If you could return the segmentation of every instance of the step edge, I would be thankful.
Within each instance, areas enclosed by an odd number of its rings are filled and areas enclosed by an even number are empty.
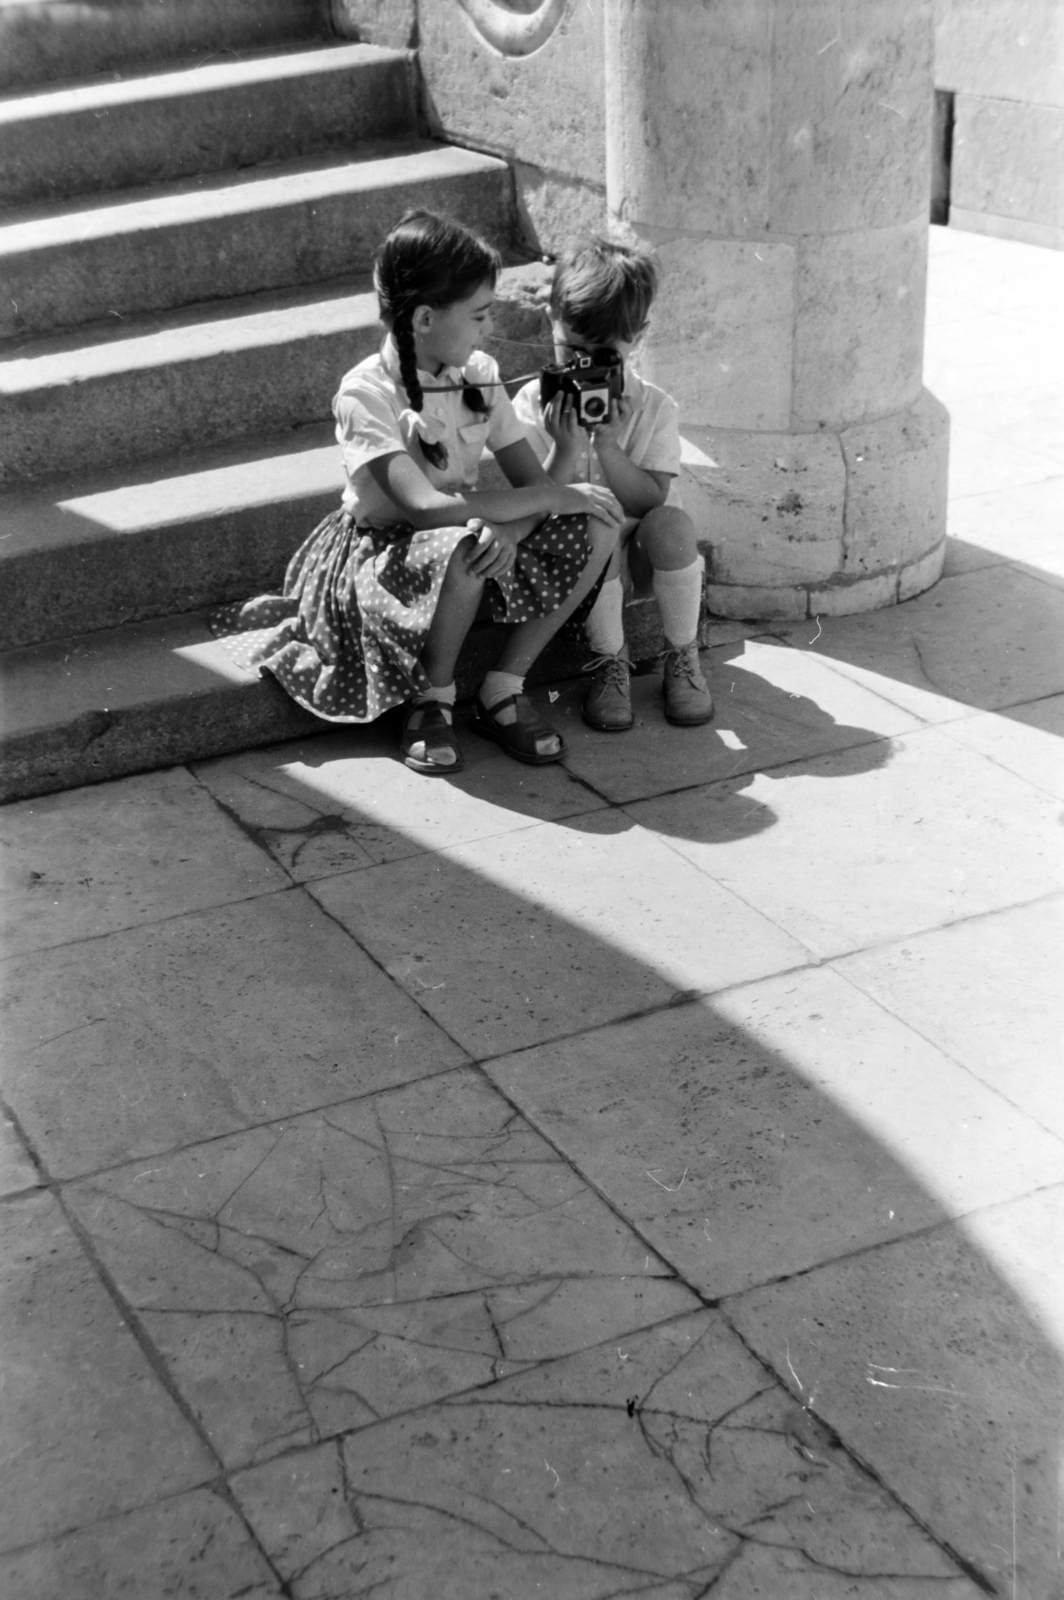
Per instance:
[[[402,162],[410,169],[426,158],[449,176],[497,175],[511,170],[504,159],[441,141],[413,139],[393,143],[364,141],[325,160],[320,153],[284,161],[206,173],[156,187],[142,186],[103,192],[92,197],[93,203],[77,210],[64,200],[8,209],[0,217],[0,260],[11,260],[99,241],[223,220],[344,194],[356,194],[402,186],[413,179],[404,171],[385,181],[371,177],[370,168],[381,170]],[[266,204],[244,204],[195,212],[192,204],[216,193],[231,193],[253,199],[256,191],[278,195]],[[129,226],[77,230],[82,219],[109,212],[127,218],[137,212]],[[51,222],[66,224],[72,232],[22,244],[17,236]],[[321,182],[325,173],[370,173],[368,180],[346,187]],[[188,201],[188,214],[165,216],[166,207],[176,200]],[[297,188],[300,177],[307,179],[303,189],[290,199],[279,192],[287,181]],[[197,178],[207,180],[198,189]]]
[[[75,358],[90,349],[108,351],[118,358],[123,345],[130,346],[123,361],[62,361],[62,356],[18,357],[6,363],[0,358],[0,400],[87,383],[112,380],[123,375],[214,360],[256,349],[277,348],[312,338],[363,329],[379,321],[375,295],[369,290],[329,301],[313,301],[300,306],[248,313],[236,317],[120,337],[105,344],[81,347],[68,354]],[[152,360],[146,346],[154,342],[163,348],[183,340],[185,348]],[[211,346],[204,328],[233,328],[232,336]],[[340,310],[331,318],[320,309],[329,305],[342,306],[349,301],[347,316]],[[28,369],[31,362],[38,363],[37,376]],[[54,359],[55,375],[48,370]],[[139,353],[144,359],[130,359]]]
[[[205,93],[220,93],[231,87],[251,87],[259,83],[312,78],[319,73],[340,73],[408,63],[415,59],[414,52],[361,43],[323,43],[311,49],[298,48],[288,52],[276,51],[225,63],[193,63],[116,80],[101,74],[85,81],[76,80],[62,86],[49,85],[27,94],[0,93],[0,135],[7,126],[118,106],[143,105]],[[273,74],[260,70],[269,64],[299,62],[300,69]],[[189,85],[189,79],[203,76],[204,84]]]

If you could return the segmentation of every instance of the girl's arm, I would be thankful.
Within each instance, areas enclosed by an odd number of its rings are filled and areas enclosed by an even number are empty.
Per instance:
[[[540,462],[527,438],[523,438],[494,452],[495,458],[511,485],[516,488],[538,485],[553,485],[558,480],[552,480]]]
[[[517,489],[552,483],[527,439],[521,439],[494,452],[495,458],[511,486]],[[504,523],[505,531],[519,543],[538,525],[540,518],[533,515]]]
[[[588,513],[608,523],[620,522],[608,492],[586,485],[579,489],[557,485],[535,464],[540,476],[525,486],[496,490],[445,492],[433,486],[406,450],[374,458],[366,465],[374,481],[416,530],[463,524],[473,518],[504,524],[531,517],[537,521],[550,514]],[[499,453],[501,457],[520,450],[524,440]]]

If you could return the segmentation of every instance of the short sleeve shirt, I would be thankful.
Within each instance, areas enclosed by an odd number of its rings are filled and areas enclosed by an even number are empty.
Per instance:
[[[486,449],[496,453],[526,436],[499,378],[498,364],[484,352],[476,351],[463,369],[446,367],[437,376],[418,371],[424,392],[422,413],[412,411],[399,376],[398,353],[390,335],[380,351],[346,373],[333,400],[337,439],[342,452],[347,481],[342,504],[360,523],[384,527],[403,520],[402,510],[380,489],[368,469],[373,460],[402,450],[410,454],[433,486],[449,493],[475,486],[480,461]],[[419,437],[446,446],[448,463],[443,469],[430,465],[418,447]],[[467,384],[479,387],[489,409],[480,415],[465,405],[462,390]]]
[[[635,466],[676,477],[681,470],[678,404],[663,390],[645,380],[630,368],[626,368],[624,394],[631,403],[632,412],[619,438],[619,446]],[[538,458],[544,463],[553,445],[544,423],[537,378],[526,384],[515,398],[514,409]],[[581,478],[586,478],[590,468],[590,481],[600,483],[605,481],[589,439],[582,460]]]

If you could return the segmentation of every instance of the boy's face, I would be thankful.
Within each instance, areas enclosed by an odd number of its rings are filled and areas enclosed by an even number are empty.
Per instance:
[[[614,349],[623,361],[627,360],[637,340],[614,338],[592,342],[575,333],[565,321],[554,319],[551,324],[555,359],[556,363],[563,364],[569,360],[574,350],[591,353],[594,349],[605,348]]]

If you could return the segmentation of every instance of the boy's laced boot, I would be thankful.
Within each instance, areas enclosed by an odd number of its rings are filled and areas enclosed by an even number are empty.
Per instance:
[[[633,727],[634,719],[631,703],[630,680],[630,665],[622,655],[603,655],[596,658],[588,665],[593,674],[582,708],[583,721],[597,731],[625,731]]]
[[[684,647],[668,646],[664,654],[664,679],[665,717],[670,723],[681,726],[697,726],[710,720],[714,711],[713,699],[700,667],[697,640],[693,640]]]

